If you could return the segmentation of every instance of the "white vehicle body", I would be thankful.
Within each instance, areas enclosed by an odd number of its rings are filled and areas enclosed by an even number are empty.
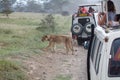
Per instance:
[[[111,30],[110,29],[108,33],[104,32],[106,31],[104,28],[100,27],[96,27],[95,29],[95,33],[91,49],[90,60],[90,70],[91,80],[120,80],[120,60],[117,61],[116,59],[115,61],[112,59],[114,59],[116,53],[117,55],[117,51],[119,51],[119,48],[114,48],[116,45],[114,45],[115,41],[118,40],[120,41],[120,29],[115,29]],[[111,49],[113,49],[118,49],[115,51]],[[120,55],[119,53],[118,57],[118,59]],[[114,63],[116,64],[112,64],[113,62],[114,61]],[[117,45],[118,46],[120,47],[120,45]],[[112,69],[115,68],[117,69]],[[115,52],[112,52],[113,51]]]
[[[96,23],[95,27],[96,26],[94,30],[94,37],[91,39],[93,39],[91,44],[90,45],[88,52],[88,80],[120,80],[120,25],[109,27],[111,28],[107,28],[107,26],[102,27],[97,24],[98,20],[98,15],[96,12],[95,17]],[[119,0],[115,1],[117,2]]]

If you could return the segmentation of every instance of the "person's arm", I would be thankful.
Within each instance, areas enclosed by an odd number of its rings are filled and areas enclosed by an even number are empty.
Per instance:
[[[98,24],[100,25],[104,25],[106,22],[106,14],[104,13],[99,13],[98,16]]]

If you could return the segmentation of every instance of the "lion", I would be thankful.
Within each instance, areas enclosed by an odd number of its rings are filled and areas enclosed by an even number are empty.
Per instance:
[[[45,42],[43,41],[49,41],[49,45],[45,48],[43,49],[46,50],[50,49],[54,52],[55,52],[55,48],[56,44],[64,43],[63,44],[65,45],[66,49],[66,53],[68,53],[70,49],[71,50],[73,55],[73,51],[72,38],[71,37],[63,35],[44,35],[41,40],[41,41]]]

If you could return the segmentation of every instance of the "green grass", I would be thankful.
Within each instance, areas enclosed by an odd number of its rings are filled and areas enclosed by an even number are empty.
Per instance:
[[[43,43],[42,41],[41,43],[41,37],[45,34],[68,34],[69,31],[70,33],[71,21],[71,16],[66,16],[64,17],[60,15],[53,15],[55,19],[55,21],[57,24],[55,27],[55,31],[54,33],[49,31],[49,29],[44,31],[45,32],[41,31],[35,29],[40,26],[41,19],[45,19],[44,18],[47,14],[30,13],[12,13],[10,16],[10,18],[2,17],[0,17],[0,44],[3,43],[1,44],[6,44],[5,46],[1,46],[0,55],[1,56],[2,54],[2,57],[11,54],[16,52],[16,54],[20,52],[32,51],[34,49],[40,49],[46,46],[47,46],[47,42]]]
[[[28,80],[24,73],[23,72],[20,68],[19,66],[12,62],[5,60],[0,60],[0,80]]]
[[[7,24],[8,24],[9,21],[9,23],[15,25],[13,24],[17,25],[22,26],[28,25],[27,26],[31,25],[32,26],[36,26],[38,23],[39,25],[39,23],[32,20],[26,19],[27,18],[16,19],[8,18],[10,19],[6,18],[2,18],[1,20],[0,18],[0,22]]]
[[[55,19],[55,21],[57,24],[55,27],[55,31],[54,33],[49,31],[49,29],[44,31],[36,30],[36,28],[40,26],[41,19],[45,19],[43,18],[48,14],[31,13],[12,13],[10,16],[10,18],[6,18],[5,16],[0,15],[0,58],[5,59],[0,61],[0,80],[25,80],[25,76],[21,70],[19,70],[23,68],[21,67],[16,67],[18,66],[17,64],[13,64],[13,62],[7,61],[6,62],[6,58],[11,57],[17,56],[21,56],[22,55],[24,59],[28,57],[27,56],[36,54],[41,54],[42,52],[41,50],[42,48],[47,46],[48,42],[43,42],[41,41],[41,37],[46,34],[68,34],[69,31],[70,33],[71,21],[71,16],[64,16],[64,17],[60,15],[54,15]],[[58,76],[55,80],[70,80],[69,77]]]
[[[56,76],[56,78],[52,80],[71,80],[71,76],[64,76],[66,75],[62,76],[64,75],[58,75],[60,76]]]

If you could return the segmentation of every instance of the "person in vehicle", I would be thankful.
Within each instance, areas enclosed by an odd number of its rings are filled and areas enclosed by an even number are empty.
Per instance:
[[[92,7],[89,7],[88,14],[89,12],[89,16],[92,16],[95,11]]]
[[[91,13],[93,13],[95,10],[91,7],[90,6],[88,12]]]
[[[83,6],[79,6],[78,13],[87,13],[89,11]]]
[[[111,26],[119,25],[119,24],[118,20],[117,22],[115,21],[116,11],[114,4],[111,0],[108,0],[107,2],[107,6],[108,10],[107,8],[107,14],[103,12],[100,12],[98,15],[98,24],[101,26],[106,24],[107,20],[107,15],[108,17],[108,25]],[[106,10],[106,9],[105,8],[105,10]]]

